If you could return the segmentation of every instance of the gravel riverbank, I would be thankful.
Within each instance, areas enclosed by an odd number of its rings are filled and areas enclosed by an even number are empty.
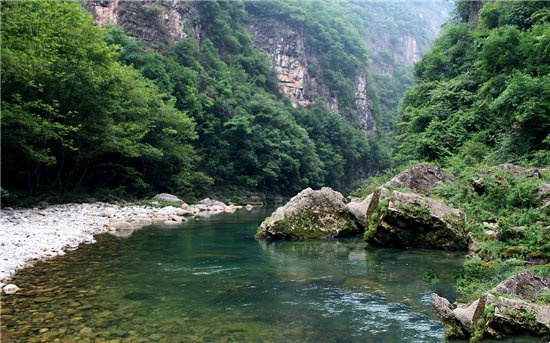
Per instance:
[[[19,269],[31,265],[33,261],[64,255],[66,250],[74,250],[81,244],[91,244],[95,242],[94,235],[107,232],[120,236],[129,236],[135,230],[154,223],[178,224],[194,216],[208,215],[214,213],[233,212],[241,206],[226,205],[215,200],[205,199],[195,205],[189,205],[157,207],[134,205],[122,205],[102,203],[67,204],[50,206],[45,208],[19,209],[3,208],[0,213],[0,282],[4,283]]]

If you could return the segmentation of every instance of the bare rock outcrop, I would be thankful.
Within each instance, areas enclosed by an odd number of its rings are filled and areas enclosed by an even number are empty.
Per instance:
[[[451,250],[466,250],[468,246],[468,239],[464,231],[464,217],[461,211],[448,206],[441,200],[431,198],[414,193],[395,191],[380,186],[373,194],[367,213],[367,227],[365,233],[365,240],[374,245],[398,248],[421,248]]]
[[[418,164],[401,172],[385,184],[385,186],[392,187],[409,189],[418,193],[429,193],[434,188],[447,181],[454,179],[453,175],[437,166],[433,166],[425,164]]]
[[[258,238],[283,239],[333,238],[358,233],[359,229],[355,223],[351,218],[343,196],[339,193],[327,187],[324,187],[320,190],[314,190],[307,188],[294,197],[285,205],[279,208],[269,217],[264,220],[255,236]]]

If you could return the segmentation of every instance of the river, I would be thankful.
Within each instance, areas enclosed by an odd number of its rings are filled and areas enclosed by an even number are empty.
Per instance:
[[[179,226],[151,226],[138,231],[128,238],[100,235],[95,245],[85,245],[67,255],[38,263],[17,273],[13,280],[21,289],[15,296],[2,296],[2,342],[318,342],[443,342],[443,327],[430,309],[432,292],[452,298],[456,296],[452,286],[453,273],[463,260],[462,254],[437,251],[408,251],[367,248],[359,238],[325,241],[269,242],[254,240],[254,234],[262,219],[270,213],[266,208],[190,220]],[[434,284],[427,283],[425,277],[429,272],[440,280]],[[506,342],[534,342],[527,338],[510,340]]]

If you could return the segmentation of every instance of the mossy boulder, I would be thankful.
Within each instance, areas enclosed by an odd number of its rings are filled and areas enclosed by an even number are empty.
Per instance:
[[[345,202],[345,198],[339,193],[327,187],[324,187],[320,190],[314,190],[307,188],[294,197],[285,205],[279,208],[269,217],[264,220],[255,236],[258,238],[281,239],[292,239],[333,238],[359,233],[359,229],[355,222],[352,220]]]
[[[365,231],[365,240],[371,244],[384,247],[405,248],[420,248],[450,250],[466,250],[468,246],[468,239],[464,229],[464,216],[461,211],[448,206],[441,199],[435,199],[410,192],[393,191],[381,186],[374,192],[367,211],[367,225]]]

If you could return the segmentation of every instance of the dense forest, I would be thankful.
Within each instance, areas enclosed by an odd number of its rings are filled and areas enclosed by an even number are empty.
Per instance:
[[[361,35],[373,31],[381,35],[386,28],[373,26],[368,19],[383,14],[395,17],[395,36],[408,28],[404,23],[418,27],[418,37],[426,45],[429,38],[409,12],[376,3],[371,9],[360,3],[335,4],[326,2],[199,2],[204,38],[200,42],[191,37],[153,49],[127,34],[117,25],[98,26],[78,1],[27,1],[2,3],[2,197],[9,203],[18,199],[64,201],[92,194],[97,197],[142,197],[159,192],[172,192],[189,200],[216,191],[232,193],[247,190],[272,194],[291,195],[305,187],[327,185],[347,191],[356,181],[391,166],[387,141],[390,113],[396,112],[398,99],[411,80],[401,83],[379,73],[369,77],[370,106],[380,129],[367,134],[359,127],[354,107],[353,78],[368,68],[368,53]],[[280,94],[275,76],[265,56],[253,46],[253,39],[245,24],[246,16],[252,14],[282,17],[306,32],[307,42],[318,57],[319,63],[313,74],[331,87],[331,94],[338,98],[339,112],[329,110],[319,101],[306,107],[294,107]],[[142,14],[154,24],[160,8],[151,5]],[[408,70],[388,57],[386,62],[392,71]],[[393,53],[385,50],[370,57],[381,63],[380,56]],[[349,21],[341,19],[354,15]]]
[[[374,170],[384,167],[384,154],[374,139],[348,124],[342,117],[319,106],[296,110],[277,99],[274,76],[266,60],[251,44],[251,39],[241,23],[244,9],[231,3],[203,2],[203,9],[212,19],[206,29],[210,36],[199,45],[191,39],[182,40],[160,54],[127,37],[121,29],[115,26],[104,29],[95,26],[90,15],[76,2],[10,2],[3,5],[3,81],[2,160],[5,189],[24,190],[31,194],[115,191],[142,196],[152,191],[167,191],[189,197],[205,192],[212,186],[232,185],[286,194],[291,194],[306,186],[319,186],[326,183],[341,187],[355,177],[355,170]],[[345,67],[358,68],[359,63],[355,57],[352,65],[347,60],[334,65],[334,69]],[[342,70],[336,70],[331,76],[346,81]],[[359,43],[356,54],[366,54]]]
[[[485,4],[478,14],[479,19],[474,23],[469,20],[470,2],[460,2],[456,10],[455,22],[449,24],[431,49],[415,67],[416,85],[408,90],[403,100],[403,106],[399,124],[400,142],[398,159],[404,161],[410,159],[435,161],[445,164],[462,163],[469,166],[478,163],[493,164],[507,162],[516,162],[521,164],[542,166],[550,164],[550,139],[548,135],[550,128],[550,89],[549,70],[550,64],[549,7],[548,2],[499,2]]]

